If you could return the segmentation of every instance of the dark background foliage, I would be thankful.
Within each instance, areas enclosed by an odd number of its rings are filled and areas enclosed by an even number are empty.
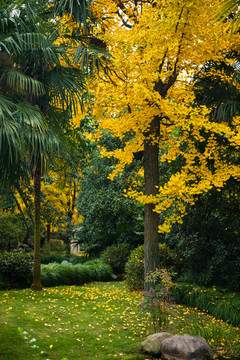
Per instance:
[[[220,192],[215,189],[210,190],[208,193],[202,195],[193,207],[189,209],[189,213],[184,217],[182,225],[176,224],[170,233],[163,237],[167,245],[176,251],[183,260],[185,276],[187,280],[204,286],[216,285],[236,290],[240,289],[240,264],[239,260],[240,256],[240,224],[239,219],[240,215],[239,202],[239,183],[231,178]]]
[[[123,173],[112,181],[108,177],[114,167],[116,160],[112,158],[101,158],[97,148],[91,158],[88,166],[83,171],[84,177],[80,184],[80,191],[77,203],[79,213],[84,217],[84,221],[75,234],[75,238],[79,244],[84,244],[84,248],[88,253],[98,255],[108,246],[118,243],[128,243],[132,248],[137,245],[143,243],[143,207],[135,203],[124,195],[124,190],[128,185],[129,180],[134,173],[137,163],[134,164],[125,169]],[[109,150],[122,146],[120,140],[111,137],[107,133],[103,141]]]

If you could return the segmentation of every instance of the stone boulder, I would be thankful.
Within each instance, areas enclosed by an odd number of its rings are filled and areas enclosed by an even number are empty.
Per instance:
[[[170,337],[172,337],[172,335],[166,332],[158,332],[160,333],[155,333],[151,335],[150,335],[142,342],[141,346],[141,350],[146,353],[156,357],[161,355],[161,353],[160,346],[162,341]]]
[[[208,343],[205,340],[205,339],[199,336],[181,335],[177,335],[166,339],[161,342],[160,346],[160,350],[164,358],[168,360],[208,360],[213,359],[213,355],[212,350]]]

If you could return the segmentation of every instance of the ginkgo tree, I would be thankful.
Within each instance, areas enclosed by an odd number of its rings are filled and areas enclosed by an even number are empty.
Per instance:
[[[239,37],[230,33],[224,23],[217,24],[214,15],[222,1],[210,2],[205,0],[183,1],[171,1],[157,0],[151,1],[107,0],[100,4],[94,3],[95,15],[101,24],[96,27],[95,32],[112,55],[107,68],[100,76],[93,88],[95,99],[94,113],[99,122],[99,137],[102,129],[107,129],[121,139],[127,133],[131,132],[132,137],[126,144],[125,148],[110,153],[103,149],[102,156],[115,156],[119,162],[112,174],[112,178],[122,171],[123,167],[132,161],[134,153],[143,151],[145,193],[140,193],[128,188],[128,196],[138,200],[145,206],[144,251],[145,275],[159,266],[158,244],[159,232],[168,232],[174,222],[181,222],[186,210],[186,204],[193,204],[198,195],[209,190],[214,186],[220,189],[230,176],[239,177],[239,166],[230,164],[225,156],[226,148],[230,144],[234,148],[239,146],[239,119],[237,118],[231,127],[227,124],[214,122],[209,117],[209,110],[204,106],[197,106],[191,83],[191,79],[209,59],[219,62],[223,60],[232,64],[233,60],[226,57],[228,51],[237,47],[239,43]],[[159,161],[170,163],[181,157],[181,168],[160,185],[159,172]],[[219,136],[227,139],[227,143],[219,148],[217,139]],[[210,162],[214,162],[214,166],[209,166]],[[204,132],[208,136],[201,136]]]

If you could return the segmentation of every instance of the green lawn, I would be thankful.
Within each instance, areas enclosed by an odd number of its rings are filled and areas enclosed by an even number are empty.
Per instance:
[[[55,360],[85,360],[126,359],[137,360],[150,358],[139,353],[139,346],[144,338],[151,332],[149,314],[143,314],[140,309],[141,295],[137,293],[132,293],[127,290],[124,282],[114,282],[110,283],[94,283],[82,286],[46,288],[41,292],[35,292],[29,289],[17,291],[0,291],[1,312],[0,317],[0,360],[44,360],[48,359]],[[191,310],[182,306],[176,305],[171,308],[168,331],[178,334],[187,333],[204,336],[211,345],[215,354],[215,358],[226,358],[240,357],[240,330],[195,310]]]

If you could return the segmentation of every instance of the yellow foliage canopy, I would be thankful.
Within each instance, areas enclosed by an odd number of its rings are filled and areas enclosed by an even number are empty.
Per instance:
[[[193,107],[194,95],[190,80],[208,60],[233,62],[225,57],[227,50],[239,48],[239,34],[232,35],[222,23],[218,25],[211,19],[222,1],[218,0],[213,3],[207,0],[183,0],[179,1],[159,0],[143,2],[130,1],[104,0],[103,4],[95,3],[94,11],[101,25],[95,28],[96,34],[106,45],[112,56],[108,71],[102,72],[96,82],[93,81],[93,91],[95,98],[94,114],[99,122],[99,137],[102,129],[107,129],[121,140],[127,132],[131,131],[134,135],[126,144],[125,148],[108,154],[103,148],[103,156],[114,156],[119,159],[119,164],[110,176],[114,177],[124,166],[132,161],[134,152],[142,150],[147,131],[153,119],[158,118],[160,122],[160,132],[157,137],[150,138],[152,142],[159,142],[162,155],[160,161],[170,163],[180,156],[185,160],[180,171],[172,175],[164,185],[159,187],[158,195],[149,197],[130,189],[128,195],[144,203],[156,203],[155,211],[164,214],[165,218],[159,230],[163,232],[169,231],[172,223],[182,221],[187,203],[193,204],[196,196],[214,187],[220,188],[232,176],[238,180],[240,175],[239,167],[228,163],[226,157],[226,146],[219,146],[218,136],[227,138],[232,148],[238,149],[240,137],[239,128],[239,119],[235,119],[234,126],[210,121],[208,109],[203,106]],[[205,142],[204,152],[200,152],[197,143]],[[214,169],[209,167],[209,160],[214,160]],[[203,130],[207,137],[203,137]],[[185,144],[183,151],[181,144]],[[220,75],[225,79],[225,74]]]

